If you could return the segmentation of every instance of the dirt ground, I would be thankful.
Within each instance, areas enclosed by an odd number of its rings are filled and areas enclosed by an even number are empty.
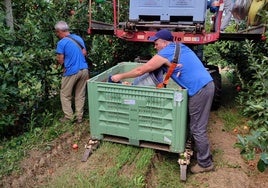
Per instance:
[[[235,133],[223,131],[223,124],[220,118],[217,117],[216,112],[212,112],[210,119],[209,132],[209,136],[211,144],[211,150],[213,153],[213,157],[216,168],[215,172],[193,175],[189,178],[194,178],[200,181],[200,182],[204,181],[205,187],[219,187],[226,188],[224,187],[241,188],[263,188],[268,187],[268,169],[263,173],[258,172],[256,168],[257,160],[249,163],[245,162],[241,157],[239,149],[233,147],[237,140],[237,136]]]
[[[102,163],[94,158],[94,154],[85,162],[80,162],[84,152],[83,143],[86,143],[89,137],[88,128],[88,122],[84,122],[82,125],[78,126],[75,134],[67,133],[63,134],[57,139],[52,142],[50,146],[52,149],[46,152],[38,150],[32,150],[27,158],[20,163],[23,170],[22,174],[13,174],[4,178],[0,184],[0,187],[8,188],[27,187],[40,187],[52,179],[70,169],[74,170],[74,171],[93,167],[87,163]],[[256,162],[246,163],[241,157],[238,149],[233,147],[233,146],[236,141],[236,135],[233,133],[223,131],[223,124],[216,112],[212,112],[210,117],[209,134],[216,170],[213,172],[194,175],[189,173],[184,187],[197,187],[192,184],[187,182],[197,182],[199,187],[213,187],[252,188],[261,188],[268,187],[268,169],[263,173],[259,173],[256,169]],[[71,146],[75,140],[81,143],[78,150],[73,150]],[[153,183],[148,182],[147,185],[153,185]],[[156,156],[153,160],[157,160]],[[151,177],[150,179],[155,179]]]

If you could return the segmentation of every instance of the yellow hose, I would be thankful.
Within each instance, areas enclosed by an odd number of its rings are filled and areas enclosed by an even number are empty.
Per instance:
[[[259,25],[261,22],[261,17],[257,14],[262,10],[267,10],[268,8],[268,0],[252,0],[252,2],[249,10],[248,17],[248,25],[252,26],[257,25]]]

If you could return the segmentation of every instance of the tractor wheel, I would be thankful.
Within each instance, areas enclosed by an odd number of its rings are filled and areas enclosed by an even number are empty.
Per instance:
[[[211,110],[216,110],[220,107],[221,103],[222,86],[221,77],[221,76],[219,72],[219,68],[217,66],[211,65],[207,65],[206,67],[208,70],[213,79],[215,86],[215,91],[212,105]]]

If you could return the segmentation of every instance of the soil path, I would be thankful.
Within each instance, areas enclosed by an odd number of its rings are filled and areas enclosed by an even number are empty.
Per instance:
[[[85,172],[96,167],[104,162],[105,159],[100,160],[101,156],[96,153],[96,156],[92,155],[88,161],[84,163],[80,162],[84,149],[80,149],[75,152],[71,147],[71,145],[75,139],[81,143],[86,143],[89,136],[87,129],[88,122],[85,122],[84,125],[77,127],[77,132],[74,134],[66,133],[51,143],[51,150],[44,152],[37,150],[32,150],[29,155],[21,164],[23,171],[21,174],[13,174],[4,178],[0,186],[1,187],[9,188],[26,187],[40,187],[46,184],[46,182],[51,181],[58,176],[71,169],[75,171]],[[188,173],[187,182],[185,183],[185,187],[192,187],[243,188],[263,188],[268,187],[268,169],[263,173],[259,173],[256,169],[256,163],[247,164],[241,157],[238,149],[234,148],[233,146],[236,141],[236,136],[235,134],[223,131],[223,123],[217,116],[217,112],[212,112],[211,115],[209,129],[209,134],[214,162],[217,169],[213,172],[193,175]],[[154,183],[148,181],[148,185],[154,185]],[[152,176],[150,179],[153,180]]]
[[[216,112],[212,112],[211,115],[209,129],[209,136],[211,144],[211,151],[212,149],[214,163],[216,168],[214,172],[199,174],[190,176],[189,180],[197,181],[200,187],[235,188],[263,188],[268,187],[268,170],[265,171],[265,173],[261,173],[256,170],[256,161],[254,161],[249,164],[244,161],[241,156],[239,149],[233,147],[237,140],[237,135],[229,132],[224,131],[223,124],[220,118],[217,117]]]

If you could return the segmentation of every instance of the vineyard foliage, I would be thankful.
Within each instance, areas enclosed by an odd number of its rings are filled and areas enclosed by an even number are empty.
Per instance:
[[[1,76],[0,83],[0,132],[1,138],[7,138],[15,133],[20,133],[26,131],[30,128],[41,126],[48,126],[50,122],[43,123],[42,118],[45,112],[59,107],[58,103],[50,102],[54,100],[58,101],[58,94],[60,85],[61,73],[60,67],[56,66],[55,55],[55,47],[58,40],[54,33],[54,26],[57,21],[64,20],[69,24],[72,32],[78,34],[84,38],[89,54],[91,69],[91,77],[123,61],[132,61],[138,56],[148,56],[152,51],[152,45],[148,44],[127,42],[109,35],[88,35],[89,4],[87,0],[12,0],[12,6],[14,21],[14,31],[6,25],[5,8],[2,4],[0,8],[0,72]],[[255,157],[256,151],[262,151],[258,167],[262,172],[268,164],[268,59],[267,54],[268,48],[267,41],[255,43],[251,41],[238,42],[230,41],[224,41],[209,45],[204,47],[204,57],[208,63],[224,67],[228,66],[233,72],[233,81],[236,86],[240,86],[241,90],[238,94],[237,101],[241,108],[243,114],[250,119],[248,123],[252,131],[250,135],[246,136],[240,135],[237,145],[241,150],[242,154],[249,160]],[[92,19],[109,23],[113,23],[112,0],[105,1],[93,1],[92,8]],[[120,20],[127,20],[128,14],[128,0],[120,0]],[[263,20],[268,21],[267,12],[263,12]],[[35,124],[29,123],[34,119]]]

